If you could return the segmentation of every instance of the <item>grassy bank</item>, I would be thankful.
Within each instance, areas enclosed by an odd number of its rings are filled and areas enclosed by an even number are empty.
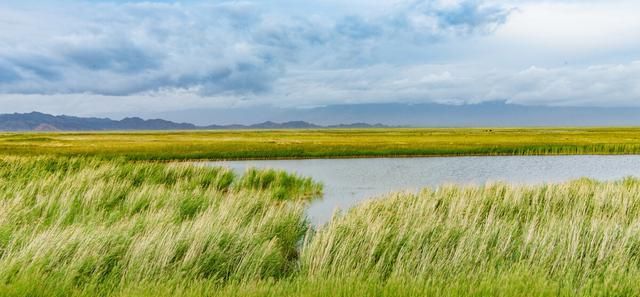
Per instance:
[[[26,156],[42,155],[75,156],[96,156],[106,158],[126,158],[132,160],[236,159],[289,158],[313,158],[409,156],[511,155],[608,154],[640,154],[640,128],[554,128],[540,129],[536,128],[518,129],[501,128],[497,129],[391,129],[335,130],[220,131],[97,133],[8,133],[0,134],[0,150],[3,154]]]
[[[425,190],[418,194],[398,194],[366,203],[335,217],[317,230],[311,229],[305,217],[306,202],[320,191],[320,186],[307,179],[273,171],[252,171],[240,177],[225,169],[172,164],[137,163],[86,158],[0,157],[0,296],[417,296],[640,296],[640,180],[629,179],[613,182],[598,182],[585,179],[558,185],[518,186],[499,184],[477,187],[447,186]]]
[[[186,165],[147,164],[87,159],[14,158],[0,158],[0,295],[39,296],[66,296],[75,292],[92,296],[110,294],[135,285],[151,283],[183,285],[203,281],[211,285],[216,284],[286,278],[295,272],[298,265],[298,243],[309,227],[304,214],[306,200],[319,192],[322,186],[305,179],[274,171],[253,171],[240,179],[227,169],[215,168],[202,168]]]
[[[640,294],[640,180],[633,179],[604,183],[585,179],[559,185],[517,186],[499,184],[477,187],[444,186],[435,190],[425,190],[416,195],[400,194],[359,206],[335,218],[320,230],[307,242],[301,259],[303,276],[312,279],[335,277],[345,279],[373,279],[377,282],[424,281],[447,293],[475,292],[482,296],[492,292],[511,292],[507,295],[552,295],[559,293],[569,296],[593,295],[636,296]]]

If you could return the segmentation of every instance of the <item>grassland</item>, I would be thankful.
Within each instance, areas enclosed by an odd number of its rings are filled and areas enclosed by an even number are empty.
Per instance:
[[[237,159],[359,157],[495,155],[621,154],[640,154],[640,128],[566,128],[486,129],[377,129],[355,130],[300,130],[254,131],[131,132],[77,133],[0,133],[0,151],[4,155],[29,156],[40,155],[73,156],[95,156],[105,158],[124,158],[133,160]]]
[[[310,180],[275,171],[253,171],[239,178],[226,168],[201,168],[189,165],[135,164],[112,160],[108,162],[92,159],[40,158],[10,158],[0,158],[0,295],[37,296],[67,296],[76,292],[92,296],[109,294],[142,283],[162,283],[185,284],[205,279],[209,284],[283,278],[296,272],[299,240],[309,230],[304,213],[306,201],[319,193],[322,187]]]
[[[432,292],[444,295],[471,292],[475,295],[550,295],[585,296],[591,295],[640,296],[640,180],[628,178],[617,182],[604,183],[586,179],[556,185],[516,186],[505,184],[495,184],[479,187],[444,186],[437,189],[427,189],[418,194],[398,194],[359,206],[340,216],[319,230],[306,245],[302,255],[302,273],[307,277],[318,279],[327,278],[390,280],[394,283],[423,281],[431,285]]]
[[[604,183],[585,179],[558,185],[518,186],[496,184],[479,187],[446,186],[413,194],[395,194],[336,215],[329,223],[314,229],[304,216],[308,202],[318,196],[322,186],[309,179],[275,171],[250,170],[240,177],[225,168],[206,168],[177,163],[133,162],[209,159],[308,158],[345,157],[582,154],[640,154],[640,128],[569,128],[565,129],[401,129],[244,131],[57,133],[0,133],[0,296],[406,296],[639,296],[640,288],[640,180],[632,179]]]
[[[172,163],[130,162],[124,159],[0,156],[0,296],[390,296],[640,296],[640,180],[630,178],[614,182],[600,182],[584,179],[557,185],[517,186],[498,184],[471,187],[449,186],[425,190],[417,194],[397,194],[364,204],[334,217],[329,223],[314,230],[305,219],[305,207],[321,190],[321,186],[308,179],[274,171],[251,171],[240,177],[223,168],[208,168]]]

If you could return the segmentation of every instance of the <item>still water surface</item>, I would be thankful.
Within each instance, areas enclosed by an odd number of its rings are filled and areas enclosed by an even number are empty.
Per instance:
[[[565,181],[582,177],[587,177],[603,180],[617,179],[628,176],[640,176],[640,156],[510,156],[506,157],[463,157],[407,158],[340,159],[284,160],[234,161],[210,162],[206,165],[229,167],[241,174],[249,167],[280,169],[310,177],[324,184],[324,193],[323,198],[313,202],[308,209],[309,218],[316,226],[328,221],[336,209],[347,209],[367,199],[373,199],[388,193],[402,191],[417,191],[425,187],[431,187],[443,184],[483,184],[487,182],[500,181],[524,184]]]

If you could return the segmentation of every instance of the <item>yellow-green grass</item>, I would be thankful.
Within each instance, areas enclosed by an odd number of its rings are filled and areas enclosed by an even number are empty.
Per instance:
[[[273,171],[251,171],[240,178],[227,169],[199,167],[184,164],[135,162],[118,159],[27,157],[0,157],[0,296],[400,296],[640,296],[640,180],[630,178],[613,182],[600,182],[584,179],[562,184],[536,185],[491,184],[484,186],[444,186],[415,194],[400,193],[365,203],[334,217],[331,221],[314,231],[305,218],[305,209],[310,199],[321,190],[321,186],[308,179]]]
[[[285,158],[323,158],[356,157],[497,155],[550,155],[573,154],[640,154],[640,128],[477,128],[473,129],[414,129],[308,130],[246,131],[118,132],[86,133],[0,133],[0,152],[6,155],[31,156],[35,155],[98,156],[108,158],[126,158],[132,160],[244,159]]]
[[[445,295],[454,294],[461,289],[481,295],[502,291],[519,296],[554,294],[560,292],[564,295],[640,296],[640,180],[629,178],[617,182],[600,182],[584,179],[562,184],[519,186],[498,183],[480,187],[443,186],[434,190],[427,189],[418,194],[396,194],[383,199],[366,203],[336,217],[307,240],[301,259],[301,275],[309,279],[362,279],[380,283],[388,281],[432,284]]]
[[[254,171],[244,177],[237,177],[228,169],[172,164],[129,163],[117,160],[105,161],[89,159],[2,157],[0,161],[0,296],[13,292],[27,296],[56,294],[63,296],[76,292],[89,292],[101,295],[142,283],[173,283],[182,285],[203,280],[210,284],[218,284],[226,282],[284,278],[296,272],[299,240],[310,228],[304,214],[306,201],[321,190],[321,186],[309,180],[274,171]]]

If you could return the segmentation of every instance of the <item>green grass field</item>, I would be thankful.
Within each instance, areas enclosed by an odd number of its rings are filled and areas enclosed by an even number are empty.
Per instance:
[[[252,171],[240,178],[227,169],[197,167],[186,164],[132,164],[125,161],[57,158],[19,158],[5,157],[0,159],[0,296],[67,296],[75,294],[90,296],[106,295],[142,284],[173,284],[178,287],[201,281],[214,287],[225,283],[285,278],[297,272],[299,240],[310,230],[304,214],[306,202],[321,192],[321,186],[308,179],[273,171]]]
[[[397,194],[363,204],[336,216],[325,225],[313,228],[304,213],[311,200],[319,198],[323,186],[307,178],[271,170],[250,170],[240,177],[228,169],[203,167],[177,162],[153,162],[198,159],[291,158],[464,155],[611,154],[640,154],[640,128],[586,129],[425,129],[240,131],[101,133],[0,133],[0,296],[194,296],[624,296],[640,296],[640,180],[629,178],[609,183],[584,179],[562,184],[523,186],[500,184],[469,187],[450,185],[413,194]]]
[[[0,296],[371,296],[640,296],[640,180],[630,178],[614,182],[600,182],[584,179],[562,184],[529,186],[498,184],[471,187],[449,186],[425,190],[417,194],[398,194],[363,204],[336,216],[327,224],[314,229],[305,218],[306,205],[322,191],[322,186],[306,178],[275,171],[251,171],[241,177],[226,169],[175,163],[132,162],[122,159],[2,156],[0,160]]]
[[[486,128],[482,129],[377,129],[355,130],[299,130],[251,131],[142,132],[64,133],[0,133],[0,150],[3,155],[31,156],[35,155],[94,156],[109,158],[126,158],[132,160],[178,160],[201,159],[300,158],[407,156],[511,155],[582,154],[640,154],[640,128],[529,128],[523,129]]]

